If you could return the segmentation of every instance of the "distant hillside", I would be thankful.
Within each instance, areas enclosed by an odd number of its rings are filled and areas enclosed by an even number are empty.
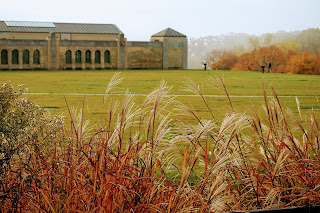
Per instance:
[[[223,35],[213,36],[209,36],[197,38],[190,38],[189,42],[188,67],[189,69],[202,68],[202,64],[206,59],[207,54],[214,50],[229,50],[239,55],[251,49],[255,42],[259,45],[262,45],[266,42],[270,42],[269,44],[275,43],[280,41],[293,39],[302,44],[302,50],[311,52],[320,51],[320,30],[317,28],[313,29],[309,29],[301,31],[295,31],[289,32],[281,31],[271,34],[267,33],[259,36],[242,33],[231,33]],[[269,41],[264,40],[269,36]],[[251,42],[248,41],[251,39]]]
[[[192,38],[189,40],[188,49],[189,52],[188,57],[188,68],[191,69],[196,68],[200,68],[202,65],[202,63],[208,53],[215,49],[232,49],[234,46],[239,45],[247,46],[247,42],[250,36],[250,35],[243,33],[230,33],[226,35],[213,36],[209,36],[197,38]]]

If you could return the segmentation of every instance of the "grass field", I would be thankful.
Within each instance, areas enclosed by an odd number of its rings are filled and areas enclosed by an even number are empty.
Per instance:
[[[261,106],[263,102],[261,87],[261,82],[264,81],[267,87],[269,96],[271,94],[270,85],[274,87],[284,107],[289,107],[297,116],[298,112],[295,96],[299,96],[300,106],[303,113],[308,113],[312,110],[318,118],[320,114],[320,76],[302,75],[296,75],[250,72],[222,71],[184,70],[144,70],[143,71],[129,70],[120,72],[124,79],[118,89],[117,94],[124,94],[127,89],[132,93],[137,94],[136,99],[137,106],[145,99],[145,94],[149,94],[163,79],[171,88],[171,95],[194,95],[182,90],[186,79],[189,78],[199,85],[205,95],[222,95],[214,97],[206,97],[210,107],[216,118],[221,119],[224,117],[226,112],[230,112],[228,101],[224,95],[223,91],[218,88],[209,78],[215,78],[219,75],[223,77],[232,102],[235,108],[239,111],[249,113],[254,107],[259,113],[263,113]],[[48,108],[52,114],[68,114],[65,98],[67,100],[69,107],[84,108],[84,113],[85,119],[89,119],[91,122],[99,125],[104,122],[104,110],[102,106],[103,96],[109,81],[116,71],[8,71],[0,73],[0,81],[11,81],[12,85],[16,86],[23,83],[29,90],[25,96],[42,107]],[[198,112],[201,117],[208,118],[208,111],[206,107],[199,97],[195,96],[179,96],[175,99],[185,104],[191,105]],[[121,100],[124,97],[120,95],[112,98]]]

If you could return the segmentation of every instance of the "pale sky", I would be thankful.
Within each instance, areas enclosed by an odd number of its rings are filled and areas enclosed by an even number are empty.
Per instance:
[[[178,31],[188,36],[197,38],[202,36],[226,34],[233,32],[260,35],[264,33],[273,33],[282,30],[286,31],[303,30],[309,28],[320,28],[320,0],[112,0],[56,0],[52,1],[42,0],[1,0],[0,15],[0,21],[40,21],[57,22],[80,23],[95,23],[116,24],[124,34],[129,41],[148,41],[152,35],[168,27]]]

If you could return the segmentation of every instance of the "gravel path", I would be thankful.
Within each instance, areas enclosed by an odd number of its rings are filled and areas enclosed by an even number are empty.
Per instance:
[[[53,95],[72,96],[103,96],[106,94],[98,93],[22,93],[25,95]],[[282,98],[296,98],[294,97],[303,98],[307,98],[305,97],[314,98],[320,98],[320,96],[306,95],[301,96],[285,95],[280,95],[277,97]],[[260,95],[229,95],[229,97],[246,98],[260,98],[264,96]],[[196,97],[199,95],[186,95],[172,94],[168,94],[170,95],[166,95],[166,97]],[[226,97],[225,95],[204,95],[204,97],[211,97],[215,98]],[[147,96],[150,94],[135,94],[133,95],[140,96]],[[115,95],[122,96],[126,94],[110,94],[113,95]],[[270,97],[274,97],[272,96],[267,96]]]

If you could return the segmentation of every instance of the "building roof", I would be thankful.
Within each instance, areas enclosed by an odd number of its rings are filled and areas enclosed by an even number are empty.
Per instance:
[[[42,22],[32,22],[12,21],[0,21],[0,32],[42,32],[68,33],[92,34],[122,34],[122,32],[116,25],[112,24],[91,24],[69,23],[64,23]]]
[[[151,36],[154,37],[186,37],[185,35],[174,30],[170,28],[168,28],[164,30],[157,33]]]

